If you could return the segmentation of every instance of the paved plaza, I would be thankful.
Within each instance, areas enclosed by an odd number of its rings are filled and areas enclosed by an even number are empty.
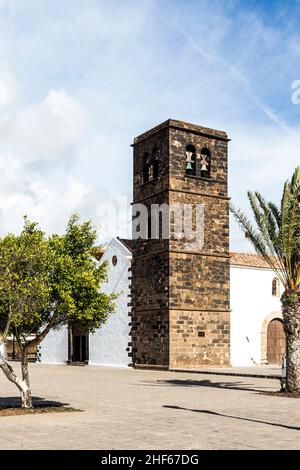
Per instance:
[[[31,364],[33,396],[66,404],[84,410],[83,412],[0,417],[1,429],[0,449],[300,449],[300,399],[261,395],[261,391],[278,391],[279,381],[274,379],[212,375],[172,372],[90,367]],[[17,395],[17,391],[0,370],[0,402]]]

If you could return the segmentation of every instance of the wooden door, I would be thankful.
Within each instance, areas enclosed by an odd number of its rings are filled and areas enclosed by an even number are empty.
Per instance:
[[[286,340],[282,321],[279,319],[274,319],[269,323],[267,331],[267,358],[268,364],[281,364],[286,351]]]

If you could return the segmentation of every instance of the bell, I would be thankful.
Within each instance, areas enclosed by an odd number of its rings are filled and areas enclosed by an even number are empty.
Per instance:
[[[207,171],[208,169],[208,163],[206,159],[206,156],[201,156],[201,160],[200,163],[201,167],[201,171]]]
[[[186,157],[187,161],[191,161],[191,160],[193,153],[190,151],[186,151]]]
[[[192,161],[192,157],[193,153],[190,151],[186,151],[186,170],[193,170]]]

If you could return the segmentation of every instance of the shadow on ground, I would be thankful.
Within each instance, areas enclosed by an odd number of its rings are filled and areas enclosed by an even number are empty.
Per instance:
[[[192,409],[179,406],[171,405],[163,405],[163,408],[188,411],[193,412],[200,413],[213,416],[217,416],[231,419],[257,423],[278,427],[299,431],[300,427],[292,426],[279,423],[275,423],[266,421],[253,419],[249,418],[245,418],[237,416],[229,415],[212,411],[208,410],[206,410]]]
[[[34,408],[62,408],[70,404],[64,403],[56,401],[48,400],[47,400],[43,398],[34,396],[32,399]],[[0,397],[0,409],[19,408],[21,407],[21,399],[18,397]]]
[[[149,386],[168,386],[191,387],[205,387],[226,389],[233,390],[240,390],[256,392],[266,391],[270,389],[274,390],[272,386],[269,387],[264,384],[264,386],[259,386],[236,381],[234,382],[230,382],[212,381],[207,379],[203,380],[195,380],[189,379],[185,380],[175,379],[169,379],[167,380],[159,380],[143,382],[143,385],[146,384]],[[278,392],[280,388],[280,384],[278,379]]]

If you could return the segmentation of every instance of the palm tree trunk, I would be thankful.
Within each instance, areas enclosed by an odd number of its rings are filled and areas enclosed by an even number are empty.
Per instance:
[[[299,294],[285,292],[282,297],[282,308],[284,327],[286,338],[287,348],[286,352],[287,356],[286,367],[286,388],[288,392],[293,392],[300,391],[300,298]]]

